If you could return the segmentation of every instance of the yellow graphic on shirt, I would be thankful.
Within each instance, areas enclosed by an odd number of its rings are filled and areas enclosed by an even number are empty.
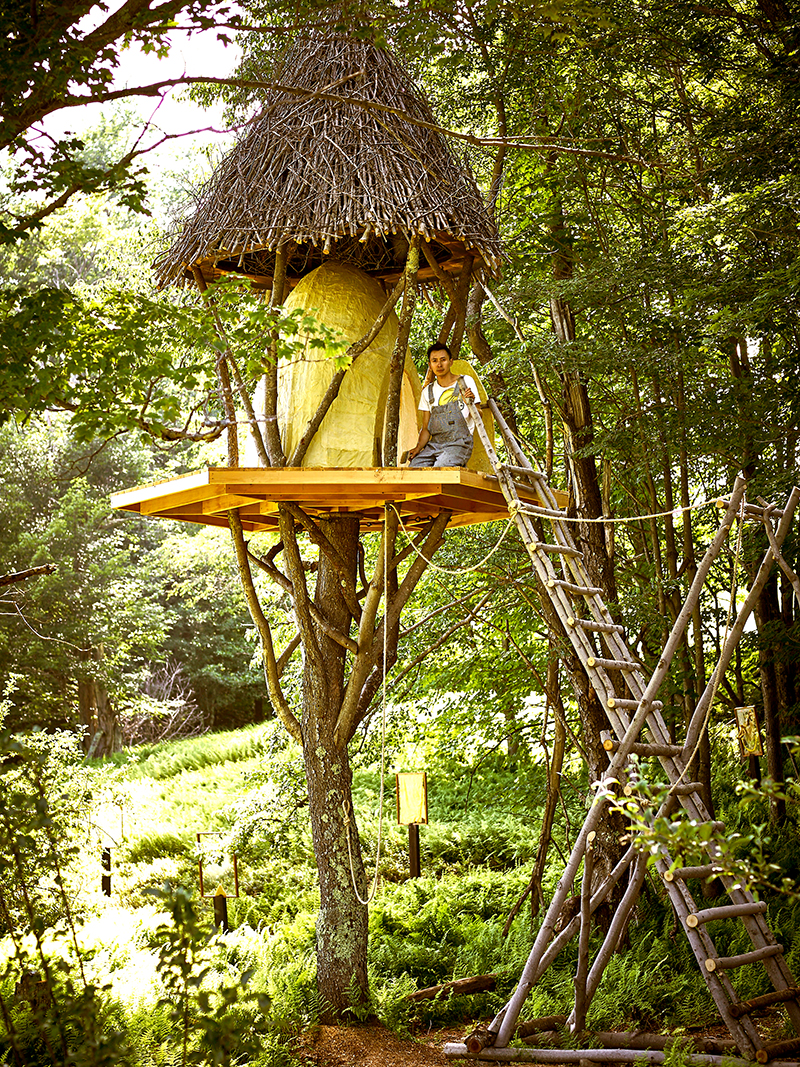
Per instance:
[[[455,386],[453,386],[448,389],[445,389],[440,396],[438,401],[438,405],[441,406],[445,405],[451,402],[453,398],[455,390]]]

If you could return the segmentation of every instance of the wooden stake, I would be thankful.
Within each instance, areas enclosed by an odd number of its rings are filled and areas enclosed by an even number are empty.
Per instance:
[[[281,441],[277,418],[278,372],[278,331],[273,329],[269,349],[269,361],[265,376],[265,403],[264,407],[266,448],[269,456],[269,464],[273,466],[284,466],[286,461]],[[272,289],[270,299],[270,311],[274,316],[283,302],[287,265],[289,256],[294,247],[292,242],[285,240],[279,244],[276,255]]]
[[[213,898],[214,914],[214,923],[215,929],[220,929],[226,934],[230,929],[228,915],[227,900],[227,896],[223,888],[219,886]]]
[[[397,339],[390,363],[389,379],[386,410],[386,420],[382,453],[384,466],[393,467],[397,465],[397,439],[399,426],[400,398],[407,349],[416,301],[417,281],[417,273],[419,265],[419,237],[413,237],[410,242],[405,269],[405,289]]]
[[[580,910],[580,929],[577,968],[574,982],[575,986],[575,995],[572,1025],[572,1032],[581,1032],[585,1029],[587,1005],[587,986],[589,939],[591,923],[591,884],[593,865],[593,848],[594,832],[588,841],[584,859],[584,867],[581,887]]]
[[[409,838],[409,876],[412,878],[420,878],[420,854],[419,831],[419,826],[414,823],[408,824]]]

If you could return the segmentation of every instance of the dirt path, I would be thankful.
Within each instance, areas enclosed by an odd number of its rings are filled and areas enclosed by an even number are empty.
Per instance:
[[[381,1026],[353,1027],[318,1026],[308,1031],[299,1037],[293,1051],[300,1064],[316,1067],[441,1067],[449,1062],[440,1050],[446,1041],[457,1041],[463,1038],[463,1027],[449,1031],[438,1031],[419,1041],[405,1040]]]

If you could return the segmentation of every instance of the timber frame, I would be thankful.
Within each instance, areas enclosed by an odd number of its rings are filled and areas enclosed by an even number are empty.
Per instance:
[[[280,503],[292,502],[315,518],[358,513],[362,532],[379,531],[384,525],[384,504],[394,503],[406,528],[417,530],[442,511],[451,511],[450,527],[480,524],[509,518],[507,502],[496,477],[460,468],[417,469],[405,468],[249,468],[211,467],[196,473],[116,493],[112,497],[112,507],[145,515],[229,528],[227,512],[235,509],[246,532],[278,530]],[[540,503],[536,490],[530,486],[520,490],[523,501],[534,506]],[[558,493],[560,505],[566,505],[566,494]]]

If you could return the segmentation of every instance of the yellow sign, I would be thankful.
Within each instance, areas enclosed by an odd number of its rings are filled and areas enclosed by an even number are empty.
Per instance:
[[[427,795],[427,781],[425,772],[418,773],[396,773],[397,822],[402,825],[417,824],[427,824],[428,820]]]
[[[763,755],[763,752],[755,706],[739,707],[734,709],[736,717],[738,738],[742,757]]]

